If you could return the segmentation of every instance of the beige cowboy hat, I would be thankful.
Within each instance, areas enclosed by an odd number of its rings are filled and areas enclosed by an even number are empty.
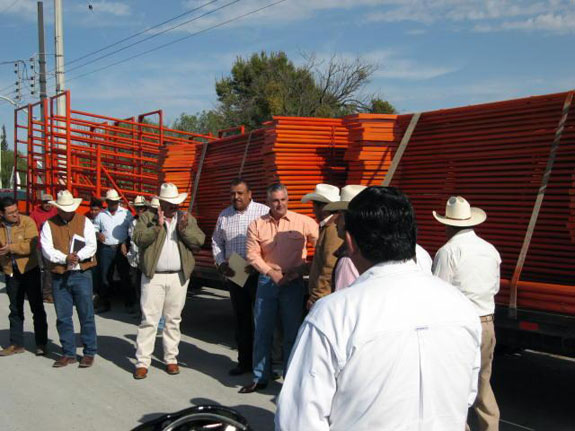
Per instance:
[[[171,183],[163,183],[160,189],[160,193],[158,197],[160,201],[165,201],[174,204],[179,204],[183,202],[187,197],[187,193],[178,193],[177,186]]]
[[[349,203],[352,199],[366,188],[366,186],[360,185],[349,185],[341,188],[341,195],[339,200],[328,204],[323,208],[324,211],[328,211],[333,212],[341,210],[347,210]]]
[[[484,222],[487,218],[485,211],[476,207],[471,207],[468,201],[464,198],[460,196],[452,196],[447,201],[446,206],[445,215],[440,215],[435,211],[433,211],[433,215],[437,221],[448,226],[463,227],[469,227],[478,225]]]
[[[74,198],[72,194],[67,190],[63,190],[58,192],[56,201],[52,200],[48,202],[60,210],[67,212],[72,212],[76,211],[80,204],[81,204],[82,200],[81,198]]]
[[[327,203],[333,202],[339,200],[339,195],[340,191],[338,187],[332,185],[326,184],[317,184],[313,192],[307,194],[302,197],[301,202],[306,203],[310,201],[315,201]]]
[[[120,201],[121,199],[120,195],[118,193],[115,189],[109,189],[106,193],[105,200],[114,201]]]
[[[148,203],[144,197],[139,195],[138,197],[137,195],[133,202],[130,202],[130,205],[135,206],[148,206]]]
[[[158,197],[154,197],[151,199],[150,206],[150,207],[156,209],[160,207],[160,203]]]

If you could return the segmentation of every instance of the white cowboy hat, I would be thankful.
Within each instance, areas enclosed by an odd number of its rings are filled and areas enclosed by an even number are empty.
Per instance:
[[[160,203],[158,197],[154,197],[151,199],[150,206],[151,208],[155,208],[156,209],[160,207]]]
[[[144,197],[139,195],[138,197],[137,195],[133,202],[131,202],[129,203],[133,206],[148,206],[148,203]]]
[[[171,183],[163,183],[160,189],[159,200],[168,202],[174,204],[179,204],[183,202],[187,197],[187,193],[178,193],[177,186]]]
[[[453,196],[448,199],[444,216],[440,215],[435,211],[433,211],[433,215],[438,222],[446,225],[458,227],[469,227],[478,225],[484,222],[487,218],[485,211],[476,207],[471,207],[467,200],[460,196]]]
[[[52,200],[48,202],[53,205],[57,208],[65,212],[74,212],[78,208],[82,201],[82,198],[74,198],[72,194],[67,190],[63,190],[58,192],[56,201]]]
[[[105,200],[113,201],[117,201],[121,200],[121,198],[117,191],[115,189],[111,189],[106,192]]]
[[[339,200],[339,188],[335,186],[327,184],[317,184],[315,187],[314,192],[306,194],[302,197],[301,202],[305,203],[311,201],[315,201],[327,203],[333,202]]]
[[[340,200],[335,202],[329,203],[323,208],[324,211],[328,211],[332,212],[342,210],[347,210],[350,201],[358,194],[364,190],[367,186],[359,185],[349,185],[341,188],[341,193]]]

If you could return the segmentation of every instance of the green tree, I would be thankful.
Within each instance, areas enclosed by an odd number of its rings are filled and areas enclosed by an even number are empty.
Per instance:
[[[388,102],[383,100],[376,95],[361,93],[378,67],[365,61],[358,57],[352,60],[333,56],[326,60],[319,60],[314,56],[304,56],[304,65],[295,65],[284,52],[261,52],[252,55],[248,58],[237,57],[229,75],[216,81],[216,91],[218,103],[215,109],[192,115],[182,114],[175,124],[176,128],[204,133],[239,125],[244,125],[251,129],[259,127],[274,116],[338,117],[359,112],[394,113],[396,109]]]
[[[2,187],[7,189],[10,185],[11,177],[13,173],[14,161],[14,154],[13,150],[5,150],[7,151],[2,151],[2,155],[0,169],[0,174],[2,181]],[[21,186],[24,186],[26,182],[26,175],[25,175],[27,164],[25,157],[18,157],[18,168],[20,171],[20,176]]]
[[[8,150],[8,147],[7,138],[5,125],[2,126],[2,131],[0,137],[0,148],[3,152],[4,151]]]

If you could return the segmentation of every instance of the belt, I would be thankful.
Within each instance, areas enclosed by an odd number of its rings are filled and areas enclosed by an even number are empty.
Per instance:
[[[113,245],[101,244],[105,247],[113,248],[113,249],[117,248],[122,244],[117,244]]]
[[[156,271],[155,274],[175,274],[181,272],[181,270],[177,270],[179,271]]]
[[[481,316],[480,317],[481,322],[490,322],[494,321],[494,315],[492,314],[489,315]]]

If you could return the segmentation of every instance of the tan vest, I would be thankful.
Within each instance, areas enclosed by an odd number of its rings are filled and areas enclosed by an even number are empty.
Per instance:
[[[70,247],[72,239],[75,234],[84,237],[84,228],[86,221],[86,217],[80,214],[76,213],[73,218],[69,223],[65,223],[59,216],[55,216],[47,221],[51,230],[52,240],[54,248],[60,251],[66,255],[70,254]],[[67,268],[65,264],[58,264],[50,262],[49,264],[51,272],[59,274],[63,274]],[[81,270],[85,270],[90,268],[96,266],[97,262],[95,257],[90,258],[92,259],[80,263]]]

